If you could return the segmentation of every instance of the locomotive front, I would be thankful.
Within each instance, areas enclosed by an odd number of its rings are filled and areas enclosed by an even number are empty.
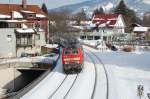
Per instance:
[[[84,57],[82,47],[81,46],[79,47],[75,47],[67,48],[63,48],[62,53],[62,59],[63,69],[66,74],[80,73],[81,71],[82,70]]]

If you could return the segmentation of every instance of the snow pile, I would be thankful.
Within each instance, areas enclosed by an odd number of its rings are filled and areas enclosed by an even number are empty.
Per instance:
[[[6,15],[0,14],[0,18],[11,18],[11,16],[10,15]]]

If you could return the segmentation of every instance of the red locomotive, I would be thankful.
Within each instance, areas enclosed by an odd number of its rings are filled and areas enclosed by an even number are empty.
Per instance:
[[[75,47],[63,48],[62,53],[62,62],[64,71],[66,74],[79,73],[81,72],[83,64],[84,58],[82,46],[78,47]]]

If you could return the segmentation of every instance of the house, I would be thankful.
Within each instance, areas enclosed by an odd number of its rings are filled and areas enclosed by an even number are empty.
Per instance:
[[[144,40],[148,39],[150,34],[149,35],[149,30],[150,28],[148,27],[139,26],[135,26],[133,29],[133,34],[136,38],[140,39],[144,39],[142,40],[146,39]]]
[[[95,26],[97,31],[98,32],[102,35],[103,33],[104,40],[108,40],[109,38],[112,39],[112,36],[117,35],[119,35],[125,32],[125,28],[126,26],[123,18],[121,14],[98,14],[94,16],[93,17],[92,22]]]
[[[28,5],[26,0],[22,0],[22,4],[0,4],[0,38],[1,42],[0,47],[0,57],[13,57],[20,56],[22,52],[27,53],[39,53],[40,51],[40,47],[45,44],[46,44],[46,40],[48,39],[48,35],[49,23],[47,16],[42,10],[41,8],[36,5]]]
[[[22,4],[0,4],[0,14],[1,26],[0,26],[1,28],[5,27],[6,28],[8,24],[6,24],[5,20],[10,23],[11,27],[13,26],[11,25],[17,25],[15,26],[21,28],[21,23],[23,23],[29,27],[30,28],[34,28],[39,27],[43,29],[44,29],[45,33],[45,37],[48,38],[48,32],[49,26],[48,28],[49,24],[48,24],[49,22],[47,16],[38,5],[28,5],[26,0],[22,0]]]

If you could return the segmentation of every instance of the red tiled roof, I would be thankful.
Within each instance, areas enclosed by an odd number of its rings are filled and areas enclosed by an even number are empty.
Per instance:
[[[25,9],[24,10],[21,4],[0,4],[0,14],[9,15],[11,15],[11,12],[14,11],[21,12],[22,10],[36,12],[34,13],[40,14],[44,14],[45,16],[45,14],[42,10],[38,5],[27,5],[27,8]]]
[[[113,25],[115,25],[117,21],[117,19],[119,15],[120,14],[98,14],[94,16],[92,22],[95,24],[101,25],[99,24],[105,24],[109,27],[113,27]]]

